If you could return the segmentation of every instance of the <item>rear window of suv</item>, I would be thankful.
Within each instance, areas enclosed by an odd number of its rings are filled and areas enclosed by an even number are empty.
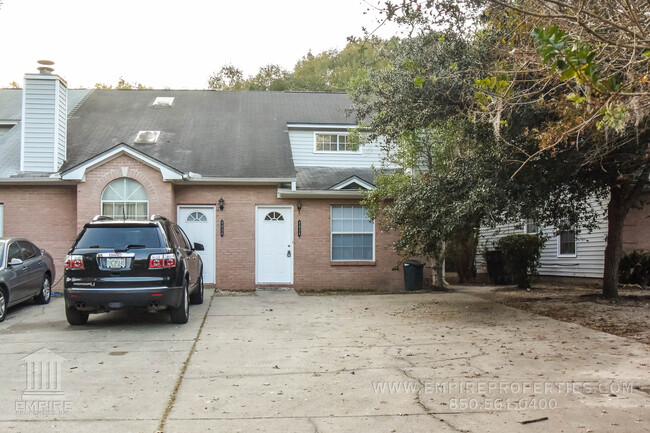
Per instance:
[[[129,248],[159,248],[164,246],[164,244],[159,228],[155,226],[112,226],[92,227],[86,228],[75,247],[80,249],[101,248],[110,248],[118,250],[125,250]]]

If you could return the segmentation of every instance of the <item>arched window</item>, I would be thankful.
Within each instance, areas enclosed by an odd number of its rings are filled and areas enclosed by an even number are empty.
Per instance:
[[[271,212],[267,214],[265,218],[266,221],[284,221],[284,217],[280,213],[276,212]]]
[[[142,219],[146,220],[148,217],[148,196],[144,187],[138,182],[129,178],[120,178],[113,181],[107,185],[102,194],[101,201],[101,210],[103,215],[118,219],[126,218],[127,219]]]
[[[195,222],[207,222],[207,217],[201,212],[196,211],[198,212],[193,212],[187,217],[186,222],[190,223]]]

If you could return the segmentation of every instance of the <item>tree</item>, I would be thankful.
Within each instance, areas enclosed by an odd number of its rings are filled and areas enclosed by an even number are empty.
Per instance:
[[[647,19],[650,4],[641,0],[626,1],[604,0],[599,2],[544,0],[491,0],[471,2],[470,14],[462,14],[461,2],[450,0],[423,1],[407,0],[399,3],[389,3],[385,9],[386,18],[400,22],[414,29],[426,29],[441,23],[440,19],[446,17],[455,22],[471,22],[474,26],[462,27],[474,31],[468,36],[479,43],[492,41],[492,64],[483,77],[475,78],[477,104],[495,127],[495,136],[518,152],[518,166],[513,172],[515,178],[538,172],[547,173],[541,184],[546,200],[539,191],[534,193],[542,200],[538,216],[545,222],[569,226],[562,216],[568,196],[587,213],[594,211],[582,203],[589,195],[610,198],[607,207],[608,233],[603,280],[603,295],[608,298],[617,298],[617,271],[622,249],[621,236],[626,215],[631,207],[637,205],[650,175],[648,144],[650,140],[650,87],[648,74],[650,62],[650,23]],[[510,129],[520,127],[515,122],[532,109],[538,109],[542,115],[537,125],[514,135]],[[423,74],[415,79],[421,83],[430,78]],[[532,149],[526,148],[531,142],[536,146]]]
[[[242,70],[232,65],[225,65],[220,68],[219,72],[209,77],[208,82],[208,88],[215,90],[240,90],[244,89],[244,78]]]
[[[143,84],[136,82],[131,83],[126,81],[123,77],[120,77],[117,84],[113,88],[113,85],[109,85],[104,83],[96,83],[95,86],[96,89],[109,89],[128,90],[132,89],[143,90],[153,89],[152,88]]]
[[[13,81],[9,83],[8,87],[10,88],[17,89],[21,89],[21,86],[15,81]]]
[[[468,267],[472,268],[480,223],[487,221],[494,224],[506,216],[507,195],[513,193],[509,177],[507,153],[494,144],[491,124],[467,116],[467,107],[473,103],[474,86],[467,76],[479,73],[482,64],[487,61],[486,54],[457,35],[433,32],[396,43],[387,54],[389,65],[384,69],[372,71],[350,93],[357,118],[369,119],[367,139],[374,140],[380,137],[387,165],[398,166],[398,170],[377,174],[375,189],[366,194],[363,204],[368,208],[372,219],[381,214],[382,229],[399,229],[400,237],[394,246],[403,257],[421,255],[431,259],[434,272],[433,286],[444,286],[442,267],[444,257],[444,243],[452,239],[472,250]],[[423,82],[419,80],[426,71],[429,78]]]

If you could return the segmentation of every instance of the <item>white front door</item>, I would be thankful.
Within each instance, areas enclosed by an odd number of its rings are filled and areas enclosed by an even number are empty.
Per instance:
[[[196,251],[201,257],[203,264],[203,282],[211,284],[215,283],[215,272],[216,232],[215,209],[213,206],[178,206],[178,224],[187,235],[192,244],[196,242],[203,244],[205,251]]]
[[[292,207],[276,207],[257,206],[256,211],[256,283],[293,284],[293,226],[292,221],[293,211]]]

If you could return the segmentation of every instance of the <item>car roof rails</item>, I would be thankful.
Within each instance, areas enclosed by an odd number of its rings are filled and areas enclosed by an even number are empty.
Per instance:
[[[96,215],[92,220],[93,222],[98,221],[113,220],[113,218],[108,216],[102,215]]]
[[[150,221],[163,220],[167,221],[167,218],[163,216],[156,214],[152,214],[150,218]]]

